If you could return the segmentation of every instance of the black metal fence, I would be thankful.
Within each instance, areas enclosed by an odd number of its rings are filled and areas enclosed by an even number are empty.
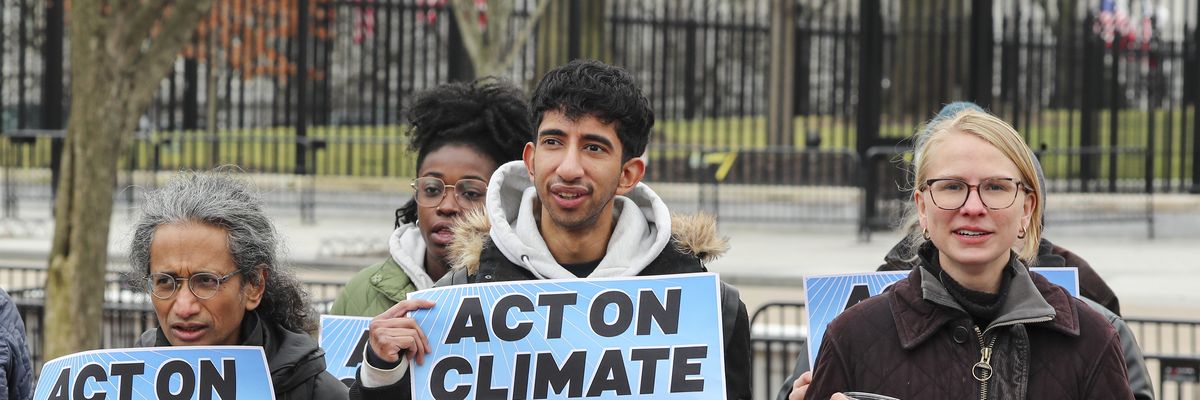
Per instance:
[[[1147,365],[1154,377],[1156,395],[1162,399],[1194,399],[1200,396],[1200,321],[1187,319],[1155,319],[1129,318],[1125,320],[1138,339],[1146,356]]]
[[[155,188],[180,169],[210,169],[232,164],[241,168],[260,190],[269,206],[278,211],[297,212],[304,221],[313,221],[320,215],[388,215],[412,192],[398,177],[415,175],[415,157],[404,149],[402,138],[237,136],[196,135],[175,131],[138,135],[133,142],[132,151],[122,159],[115,190],[116,212],[136,210],[145,191]],[[703,211],[717,215],[722,221],[839,223],[848,225],[857,221],[861,205],[857,155],[847,150],[800,150],[789,148],[750,149],[653,145],[652,151],[659,154],[675,153],[679,159],[670,167],[686,179],[649,182],[674,212],[689,213]],[[3,217],[13,220],[49,218],[51,203],[49,149],[59,132],[22,130],[0,139],[0,199],[4,199]],[[328,162],[345,153],[382,153],[381,148],[392,148],[390,177],[344,176],[328,173]],[[302,140],[302,156],[312,161],[303,173],[294,172],[294,140]],[[774,176],[758,175],[745,164],[771,165],[783,172]],[[21,159],[33,163],[43,162],[40,168],[18,166]]]
[[[111,270],[107,273],[100,333],[100,346],[104,349],[134,347],[139,336],[148,329],[157,327],[157,320],[148,295],[132,284],[122,272]],[[40,372],[41,366],[46,360],[42,353],[44,348],[45,290],[46,269],[41,267],[0,266],[0,282],[11,296],[26,327],[26,338],[36,373]],[[344,282],[320,281],[304,281],[303,285],[315,308],[324,314],[344,286]]]
[[[853,220],[842,207],[819,212],[778,201],[777,187],[801,188],[819,198],[838,197],[850,186],[861,186],[859,211],[863,227],[890,226],[895,220],[899,170],[870,149],[898,149],[945,101],[974,100],[1012,123],[1040,153],[1053,158],[1052,189],[1067,193],[1200,191],[1200,3],[1178,0],[1073,0],[1030,2],[1017,0],[849,1],[799,0],[709,0],[633,1],[523,0],[510,3],[512,12],[488,17],[504,21],[502,39],[512,41],[535,16],[537,25],[526,42],[504,49],[514,55],[505,76],[528,88],[549,68],[576,57],[597,57],[626,67],[642,84],[658,116],[646,175],[650,182],[700,184],[676,190],[706,197],[691,207],[710,202],[731,220],[759,220],[762,216],[793,215],[788,221]],[[404,146],[402,113],[419,91],[447,81],[469,79],[476,74],[448,3],[419,0],[301,0],[270,8],[232,0],[220,0],[161,86],[140,124],[140,139],[126,165],[131,172],[236,163],[247,171],[303,176],[410,177],[413,163]],[[69,97],[62,2],[0,0],[0,131],[10,139],[0,145],[6,167],[53,170],[61,140],[37,140],[22,132],[63,129]],[[761,210],[710,201],[720,198],[767,206]],[[800,176],[832,176],[831,180],[796,179]],[[716,153],[736,154],[723,164]]]
[[[799,358],[808,356],[807,343],[808,321],[804,303],[798,302],[774,302],[765,304],[755,311],[751,318],[752,376],[754,399],[774,399],[799,364],[807,367],[808,362]],[[1197,379],[1200,368],[1200,320],[1169,319],[1125,318],[1143,351],[1157,399],[1191,399],[1200,394],[1200,383]]]
[[[759,307],[751,316],[752,386],[754,399],[775,399],[778,392],[800,363],[804,366],[808,365],[807,333],[808,320],[804,302],[770,302]]]
[[[1043,189],[1047,196],[1045,224],[1049,226],[1108,223],[1144,223],[1149,237],[1154,238],[1155,207],[1154,209],[1155,180],[1150,162],[1152,156],[1143,147],[1089,147],[1084,148],[1044,149],[1035,150],[1035,154],[1042,165],[1046,180]],[[863,173],[863,201],[862,214],[858,220],[860,233],[867,237],[872,230],[894,228],[911,204],[911,149],[891,145],[868,148],[866,169]],[[1098,175],[1090,179],[1080,179],[1084,162],[1096,162],[1101,168]]]

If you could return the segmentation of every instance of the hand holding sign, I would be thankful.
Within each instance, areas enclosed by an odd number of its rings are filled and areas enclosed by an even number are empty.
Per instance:
[[[792,383],[792,390],[788,397],[788,400],[805,400],[805,396],[808,388],[811,384],[812,380],[812,371],[806,371]]]
[[[425,334],[414,320],[407,316],[409,312],[420,309],[427,309],[433,307],[435,303],[422,299],[408,299],[400,302],[390,308],[383,313],[373,318],[369,326],[369,344],[376,355],[388,362],[395,362],[399,360],[400,353],[406,353],[410,361],[414,361],[419,365],[423,364],[425,354],[429,353],[430,345]]]

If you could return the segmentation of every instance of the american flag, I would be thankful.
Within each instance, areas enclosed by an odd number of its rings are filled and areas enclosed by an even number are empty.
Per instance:
[[[1153,21],[1148,13],[1143,12],[1140,18],[1134,17],[1130,15],[1128,4],[1124,1],[1112,0],[1101,0],[1100,8],[1094,30],[1104,41],[1107,47],[1111,48],[1114,44],[1123,49],[1136,49],[1148,46],[1153,33]]]

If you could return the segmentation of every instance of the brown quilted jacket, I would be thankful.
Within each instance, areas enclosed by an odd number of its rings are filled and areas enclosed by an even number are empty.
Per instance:
[[[806,398],[827,400],[833,393],[851,391],[876,393],[902,399],[1131,399],[1118,335],[1104,318],[1039,275],[1030,275],[1013,254],[1009,267],[1014,274],[1005,303],[999,315],[991,325],[979,328],[980,339],[971,318],[955,301],[937,279],[923,268],[914,268],[907,279],[899,281],[884,292],[847,309],[829,325],[814,368],[814,380]],[[972,369],[981,359],[981,342],[990,343],[994,339],[990,364],[993,372],[985,387],[972,375],[983,371]]]

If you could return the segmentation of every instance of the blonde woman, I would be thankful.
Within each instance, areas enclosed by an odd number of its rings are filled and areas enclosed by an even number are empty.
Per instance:
[[[914,162],[913,205],[910,214],[922,227],[910,239],[917,268],[882,294],[848,309],[830,324],[815,364],[812,385],[805,390],[808,399],[826,399],[841,391],[855,398],[867,393],[906,399],[925,398],[1021,399],[1026,398],[1085,399],[1131,399],[1118,335],[1103,317],[1039,275],[1031,275],[1022,263],[1034,259],[1040,238],[1042,206],[1037,195],[1042,191],[1028,147],[1011,126],[988,113],[968,109],[933,124],[927,139],[919,143]],[[1021,254],[1010,250],[1024,241]]]

